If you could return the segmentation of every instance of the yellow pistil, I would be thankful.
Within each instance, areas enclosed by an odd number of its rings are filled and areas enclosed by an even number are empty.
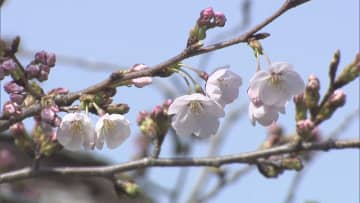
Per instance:
[[[202,104],[198,101],[192,101],[188,104],[192,113],[200,114],[202,112],[203,108]]]
[[[272,85],[277,86],[279,85],[282,79],[282,74],[280,73],[271,72],[271,79],[270,77],[271,83]]]
[[[73,120],[72,122],[71,120],[72,131],[76,133],[77,134],[82,132],[83,130],[83,125],[81,120]]]

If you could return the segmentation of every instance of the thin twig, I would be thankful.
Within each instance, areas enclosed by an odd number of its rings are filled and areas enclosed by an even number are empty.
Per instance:
[[[275,155],[315,150],[320,150],[327,151],[333,149],[360,148],[360,142],[359,138],[354,140],[329,140],[318,143],[302,143],[298,145],[289,144],[268,149],[254,151],[245,153],[230,155],[205,158],[156,158],[156,159],[148,157],[143,159],[132,161],[116,165],[108,166],[84,167],[58,167],[40,168],[36,171],[34,171],[29,167],[1,174],[0,177],[0,183],[9,182],[35,177],[44,176],[48,177],[53,176],[77,176],[94,177],[94,176],[107,178],[116,173],[142,168],[153,167],[202,167],[204,166],[219,167],[223,165],[236,163],[237,164],[243,163],[250,164],[257,163],[258,158],[264,158],[273,155]]]

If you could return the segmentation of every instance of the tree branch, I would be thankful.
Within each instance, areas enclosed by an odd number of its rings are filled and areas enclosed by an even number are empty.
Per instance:
[[[229,40],[218,43],[195,49],[191,47],[185,49],[177,55],[159,64],[152,67],[152,68],[139,71],[126,73],[119,78],[116,82],[127,81],[136,78],[147,76],[156,76],[160,72],[173,64],[175,64],[185,59],[195,56],[213,51],[237,44],[247,42],[250,37],[269,24],[284,13],[290,9],[294,7],[309,1],[310,0],[286,0],[280,8],[272,15],[259,24],[254,27],[247,32],[239,36]],[[99,83],[79,91],[71,93],[67,95],[58,96],[55,100],[58,106],[70,105],[82,95],[85,94],[94,93],[100,91],[116,81],[111,78],[110,77]],[[29,108],[36,111],[29,114],[27,110],[15,119],[4,119],[0,117],[0,132],[6,130],[10,126],[16,122],[23,120],[23,119],[40,113],[40,105],[36,104]]]
[[[219,167],[226,164],[241,163],[252,164],[257,162],[257,159],[280,154],[293,153],[303,151],[321,150],[326,151],[333,149],[360,148],[360,139],[354,140],[337,140],[339,141],[329,140],[318,143],[302,143],[298,145],[289,144],[268,149],[232,155],[203,158],[150,158],[150,157],[142,159],[111,166],[91,167],[59,167],[39,168],[38,170],[34,171],[29,167],[14,171],[1,174],[0,177],[0,183],[9,182],[35,177],[54,176],[87,176],[85,177],[95,176],[109,178],[114,174],[120,172],[128,171],[141,168],[154,167],[199,167],[206,166]]]

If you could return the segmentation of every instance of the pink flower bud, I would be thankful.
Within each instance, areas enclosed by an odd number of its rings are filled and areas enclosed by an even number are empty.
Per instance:
[[[152,77],[140,77],[131,80],[132,84],[134,84],[136,87],[141,88],[152,83]],[[144,70],[149,68],[149,67],[143,64],[135,64],[130,70],[130,72],[134,72]]]
[[[155,118],[163,112],[163,110],[162,106],[158,105],[156,106],[155,107],[152,111],[152,117],[154,117]]]
[[[14,114],[16,114],[16,112],[18,108],[17,106],[19,106],[16,103],[9,101],[7,102],[3,105],[3,114],[8,117]]]
[[[53,111],[51,107],[48,107],[44,108],[41,110],[41,114],[40,115],[42,120],[47,122],[50,123],[55,119],[56,113]]]
[[[3,69],[5,73],[8,73],[16,69],[16,64],[12,59],[8,59],[8,60],[3,61],[0,66],[0,69]]]
[[[138,125],[142,125],[141,124],[146,117],[149,117],[149,113],[145,111],[141,111],[138,113],[137,120]]]
[[[335,90],[332,94],[329,99],[330,104],[337,107],[342,106],[345,104],[346,96],[344,92],[340,89],[336,89],[338,90]]]
[[[197,22],[199,26],[202,26],[210,24],[211,21],[215,14],[214,13],[213,9],[210,7],[207,8],[201,11],[200,16]]]
[[[47,80],[48,78],[48,76],[49,72],[43,71],[41,69],[39,76],[38,75],[38,80],[41,82]]]
[[[50,73],[50,66],[41,64],[39,67],[40,67],[40,71],[44,71],[45,72]]]
[[[70,91],[66,88],[65,88],[59,87],[61,88],[56,88],[49,91],[48,94],[66,94]]]
[[[318,91],[320,88],[320,82],[318,78],[314,75],[310,75],[308,79],[308,84],[307,82],[306,88],[311,90],[314,91]]]
[[[298,121],[296,125],[296,129],[297,133],[301,136],[305,136],[309,134],[313,130],[315,126],[313,122],[311,120],[307,119],[308,120],[302,120]]]
[[[56,59],[56,55],[53,53],[47,53],[46,64],[47,65],[50,67],[53,67],[55,65]]]
[[[17,135],[26,133],[25,132],[25,127],[23,123],[22,122],[18,122],[16,123],[11,126],[10,125],[10,130],[13,134]]]
[[[173,101],[170,99],[168,99],[164,101],[163,106],[165,107],[169,107],[172,103]]]
[[[19,105],[21,105],[25,99],[26,95],[24,94],[11,93],[10,96],[10,100],[15,103]]]
[[[222,27],[224,26],[226,22],[226,18],[223,13],[219,12],[215,12],[215,22],[216,26]]]
[[[39,63],[46,64],[47,54],[47,52],[43,51],[39,51],[41,52],[37,52],[35,55],[35,61]]]
[[[11,82],[6,83],[4,86],[5,91],[10,94],[13,93],[22,93],[24,91],[24,87],[19,85],[14,81],[9,81]]]
[[[38,65],[31,64],[27,66],[26,71],[29,77],[30,76],[32,78],[37,78],[39,76],[40,72],[40,70],[39,65]]]

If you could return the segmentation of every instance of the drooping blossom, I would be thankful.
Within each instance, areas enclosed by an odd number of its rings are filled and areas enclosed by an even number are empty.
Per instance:
[[[239,88],[242,84],[242,80],[240,76],[226,68],[220,68],[211,74],[208,79],[206,83],[206,92],[208,96],[212,99],[216,101],[223,106],[232,102],[238,97],[239,93]]]
[[[83,147],[87,149],[92,147],[95,142],[95,131],[92,125],[89,117],[84,113],[74,112],[76,113],[69,113],[64,116],[61,123],[57,130],[57,134],[56,137],[59,143],[63,145],[65,149],[72,150],[79,150]]]
[[[253,97],[258,98],[264,105],[271,106],[284,106],[291,97],[300,93],[304,90],[305,85],[303,80],[297,72],[295,72],[291,64],[284,62],[275,62],[270,64],[270,68],[268,72],[261,70],[255,73],[255,75],[251,78],[249,90],[253,93]]]
[[[123,115],[119,114],[110,114],[110,115],[107,113],[101,117],[96,124],[95,128],[97,137],[96,142],[96,148],[98,149],[102,149],[104,144],[105,142],[107,146],[107,147],[111,149],[115,148],[124,142],[129,136],[131,132],[130,129],[130,123]]]
[[[305,86],[304,82],[298,73],[294,71],[293,67],[289,63],[283,62],[275,62],[270,64],[270,68],[268,72],[260,70],[251,78],[250,82],[250,86],[248,90],[248,95],[251,101],[249,107],[249,117],[253,125],[258,122],[262,125],[267,126],[275,122],[278,118],[278,113],[285,113],[285,106],[287,102],[291,97],[296,95],[300,93],[304,90]]]
[[[169,106],[168,113],[170,115],[175,115],[172,119],[172,126],[176,132],[180,136],[188,136],[192,134],[201,137],[207,137],[216,133],[219,126],[219,118],[224,116],[225,114],[222,106],[215,101],[208,97],[198,93],[194,93],[196,94],[186,95],[176,98],[173,103]]]

